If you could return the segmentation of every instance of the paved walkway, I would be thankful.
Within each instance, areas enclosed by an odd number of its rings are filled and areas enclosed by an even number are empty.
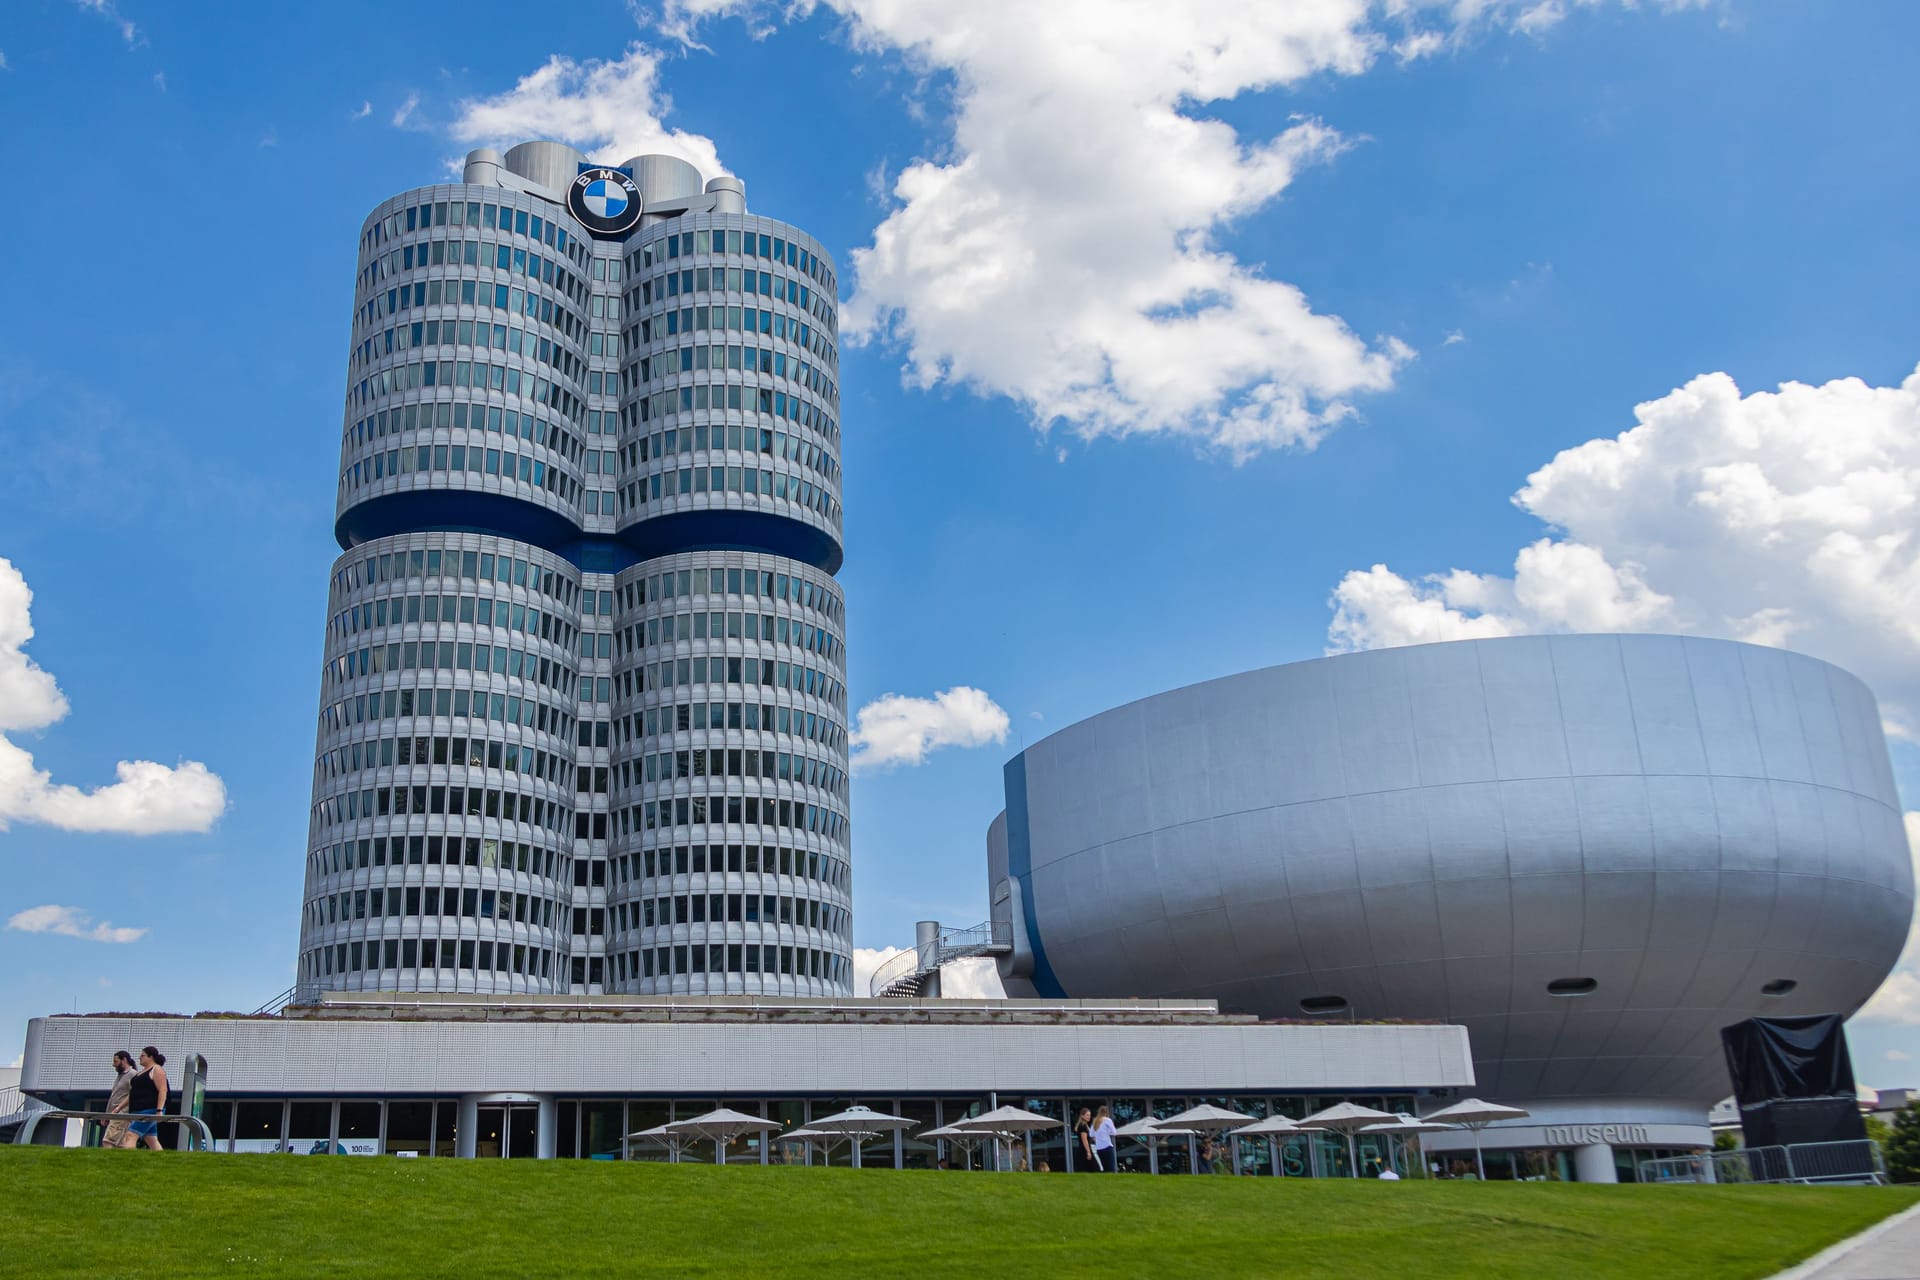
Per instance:
[[[1920,1277],[1920,1205],[1915,1205],[1826,1250],[1798,1266],[1777,1274],[1772,1280],[1915,1280]]]

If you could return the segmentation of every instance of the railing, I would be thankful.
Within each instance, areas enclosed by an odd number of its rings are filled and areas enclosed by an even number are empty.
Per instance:
[[[969,928],[940,932],[931,956],[921,947],[908,948],[878,967],[870,979],[870,995],[878,997],[916,994],[922,978],[942,965],[961,959],[1005,952],[1011,949],[1012,937],[1010,924],[989,921]]]
[[[53,1119],[60,1120],[79,1119],[95,1121],[104,1124],[117,1120],[136,1122],[183,1124],[197,1136],[191,1150],[213,1151],[213,1140],[209,1128],[199,1117],[188,1115],[135,1115],[125,1112],[49,1109],[27,1114],[14,1139],[16,1145],[30,1145],[37,1127],[42,1120]]]
[[[1863,1182],[1885,1183],[1886,1177],[1884,1158],[1877,1142],[1867,1139],[1738,1149],[1642,1162],[1640,1169],[1641,1181],[1706,1183]]]
[[[295,986],[289,988],[253,1011],[253,1016],[276,1014],[292,1001],[299,988]]]

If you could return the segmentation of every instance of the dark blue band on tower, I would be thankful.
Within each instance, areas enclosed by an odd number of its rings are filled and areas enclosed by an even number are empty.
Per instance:
[[[714,509],[673,513],[641,521],[612,536],[586,534],[561,514],[518,498],[476,491],[422,489],[372,498],[343,511],[336,523],[336,539],[345,550],[379,538],[414,532],[467,532],[508,538],[547,550],[590,572],[617,572],[645,560],[690,551],[749,551],[782,556],[835,574],[844,560],[840,544],[828,534],[796,519],[763,512]]]

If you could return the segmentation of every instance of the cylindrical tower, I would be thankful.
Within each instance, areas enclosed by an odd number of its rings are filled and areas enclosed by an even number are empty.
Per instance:
[[[845,994],[852,976],[843,601],[833,577],[841,562],[835,272],[820,245],[788,226],[747,214],[737,178],[706,184],[684,160],[651,156],[601,168],[556,143],[470,155],[463,184],[416,189],[377,207],[362,232],[335,531],[344,552],[332,574],[299,968],[302,989]]]

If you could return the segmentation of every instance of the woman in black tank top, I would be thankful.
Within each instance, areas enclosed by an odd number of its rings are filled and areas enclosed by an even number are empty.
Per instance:
[[[168,1083],[164,1068],[165,1057],[154,1046],[147,1046],[140,1054],[140,1069],[130,1082],[128,1097],[129,1110],[136,1115],[153,1116],[163,1113],[168,1093]],[[141,1120],[130,1124],[130,1132],[152,1150],[162,1150],[157,1135],[157,1121]]]

